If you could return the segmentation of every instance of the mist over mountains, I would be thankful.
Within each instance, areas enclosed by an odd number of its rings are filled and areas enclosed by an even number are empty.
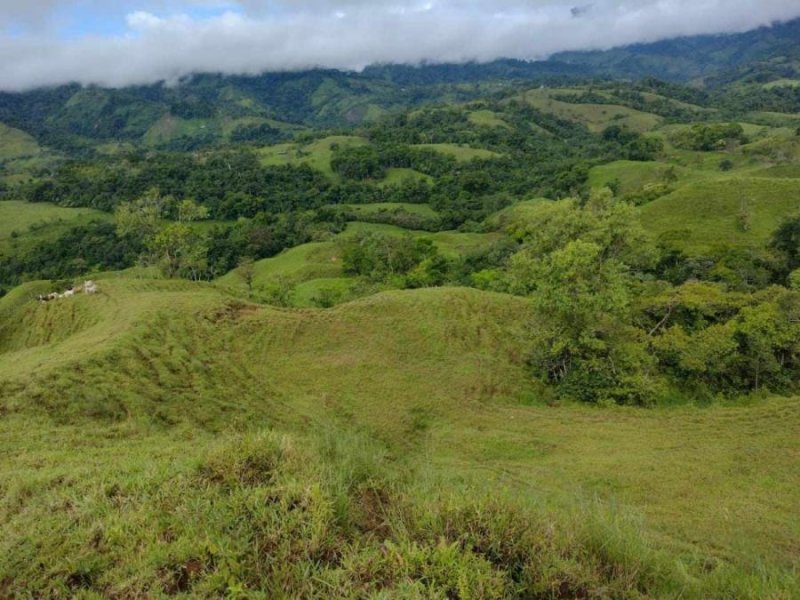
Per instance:
[[[637,43],[648,43],[680,36],[744,32],[800,16],[800,5],[788,0],[721,2],[717,0],[600,0],[579,4],[556,1],[507,0],[485,3],[465,0],[368,2],[333,0],[298,3],[234,2],[123,2],[111,7],[92,2],[79,4],[55,0],[0,4],[0,28],[7,34],[0,38],[0,89],[15,91],[74,82],[112,87],[178,81],[197,72],[252,76],[268,72],[292,72],[318,68],[359,71],[372,64],[408,65],[489,62],[502,58],[542,60],[563,51],[601,50]]]
[[[597,79],[633,80],[650,77],[673,83],[692,83],[699,90],[690,101],[703,104],[703,95],[728,85],[753,87],[747,102],[758,98],[758,106],[737,108],[787,110],[796,104],[797,88],[762,86],[765,82],[794,77],[800,72],[800,49],[795,42],[800,36],[800,19],[739,34],[698,36],[630,46],[604,51],[560,53],[545,61],[500,60],[484,63],[405,65],[370,65],[359,73],[327,69],[243,76],[204,74],[185,78],[177,85],[156,84],[119,88],[85,87],[75,83],[20,93],[0,92],[0,121],[33,135],[41,144],[72,152],[91,147],[93,140],[141,141],[161,127],[174,128],[178,122],[192,122],[189,136],[170,136],[174,149],[190,149],[220,142],[224,122],[249,118],[276,120],[257,135],[269,144],[290,133],[285,124],[333,127],[351,126],[381,118],[385,114],[432,102],[468,101],[490,93],[511,93],[515,85],[552,85]]]

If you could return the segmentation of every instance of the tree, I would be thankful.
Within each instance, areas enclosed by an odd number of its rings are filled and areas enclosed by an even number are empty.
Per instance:
[[[204,239],[184,223],[171,223],[162,227],[149,243],[149,247],[155,260],[166,277],[173,278],[182,275],[195,280],[201,279],[207,267],[207,247]]]
[[[249,291],[253,292],[253,283],[255,275],[255,261],[250,257],[242,257],[239,262],[236,271],[237,275],[244,281]]]
[[[171,278],[181,275],[197,280],[203,277],[207,270],[207,244],[205,239],[186,223],[208,217],[208,211],[191,200],[184,200],[178,204],[172,196],[162,196],[157,189],[152,189],[135,201],[121,204],[115,211],[117,233],[121,236],[132,236],[140,240],[148,250],[144,257],[147,262],[157,264],[165,276]],[[165,222],[165,216],[174,210],[178,217],[178,222]]]
[[[188,199],[183,199],[177,206],[177,220],[182,223],[206,220],[209,216],[209,210],[204,206],[197,204],[194,200]]]
[[[120,204],[115,211],[115,221],[119,237],[134,236],[146,242],[154,237],[158,230],[167,209],[175,200],[171,197],[163,197],[157,189],[153,188],[136,200]]]
[[[430,239],[415,239],[409,235],[399,237],[378,233],[368,233],[344,242],[342,252],[342,261],[346,273],[362,276],[372,281],[384,281],[393,277],[401,278],[423,261],[436,255],[437,249]]]
[[[771,247],[780,253],[785,262],[787,271],[792,271],[800,266],[800,214],[785,220],[774,234],[771,243]]]
[[[268,303],[283,307],[291,306],[294,293],[294,286],[291,280],[287,277],[281,275],[272,280],[264,289]]]
[[[648,375],[653,363],[647,352],[646,334],[633,326],[632,303],[637,294],[635,271],[650,264],[655,255],[640,225],[634,208],[614,199],[609,190],[594,195],[583,208],[575,200],[538,204],[523,229],[517,229],[523,240],[522,250],[510,258],[509,274],[511,290],[531,296],[532,310],[530,332],[531,364],[536,375],[556,385],[567,395],[591,402],[606,400],[629,403],[645,403],[653,400],[653,382]]]
[[[331,167],[334,172],[347,179],[359,180],[368,179],[381,179],[386,175],[378,153],[372,146],[356,146],[335,150],[331,163]]]

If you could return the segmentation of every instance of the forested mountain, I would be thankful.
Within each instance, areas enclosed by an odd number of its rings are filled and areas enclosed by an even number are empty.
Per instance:
[[[275,142],[291,134],[297,126],[348,127],[377,120],[383,115],[434,102],[461,102],[493,94],[502,96],[517,85],[553,85],[595,79],[637,79],[653,77],[675,82],[692,82],[712,89],[755,82],[761,84],[793,77],[799,72],[796,40],[800,33],[800,20],[738,35],[702,36],[590,53],[566,53],[541,62],[501,60],[486,64],[401,66],[395,65],[373,66],[358,74],[327,70],[247,76],[197,75],[172,87],[162,84],[119,89],[85,88],[75,85],[17,93],[0,93],[0,122],[31,134],[43,145],[73,151],[86,151],[98,142],[119,141],[178,149],[191,149],[223,141],[246,141]],[[761,91],[764,103],[799,109],[798,88],[777,87]]]
[[[778,77],[793,77],[800,71],[800,51],[797,41],[800,36],[800,19],[734,35],[708,35],[671,39],[649,44],[639,44],[604,51],[559,53],[550,60],[587,70],[595,76],[630,78],[653,77],[676,82],[693,82],[715,85],[731,80],[731,74],[744,73],[750,70],[756,70],[762,74],[762,83]]]

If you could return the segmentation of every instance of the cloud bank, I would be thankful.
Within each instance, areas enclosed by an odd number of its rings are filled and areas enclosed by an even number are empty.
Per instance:
[[[109,9],[107,2],[52,0],[0,0],[0,25],[7,29],[0,39],[0,89],[13,91],[71,82],[115,87],[177,80],[195,72],[251,74],[322,67],[357,70],[374,63],[399,63],[489,61],[500,57],[541,60],[558,51],[605,48],[684,35],[743,31],[800,16],[799,0],[580,0],[570,3],[559,0],[380,0],[238,1],[122,0]],[[54,26],[79,4],[82,15],[119,20],[119,33],[68,37],[56,35]]]

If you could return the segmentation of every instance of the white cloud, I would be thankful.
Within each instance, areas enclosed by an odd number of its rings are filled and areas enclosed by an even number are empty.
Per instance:
[[[501,57],[539,59],[561,50],[602,48],[692,34],[742,31],[777,21],[800,16],[800,3],[796,0],[604,0],[568,2],[561,0],[496,0],[490,3],[473,0],[311,0],[307,2],[223,1],[141,0],[136,7],[116,3],[130,9],[124,19],[127,29],[119,35],[62,39],[33,30],[22,36],[0,38],[0,89],[15,90],[74,81],[114,86],[178,79],[194,72],[254,74],[269,70],[295,70],[318,66],[357,70],[375,62],[396,63],[486,61]],[[0,22],[22,18],[21,2],[0,0]],[[25,11],[54,11],[70,3],[57,0],[28,0]],[[215,7],[226,12],[209,17],[192,17],[198,7]],[[80,4],[91,7],[91,0]]]

